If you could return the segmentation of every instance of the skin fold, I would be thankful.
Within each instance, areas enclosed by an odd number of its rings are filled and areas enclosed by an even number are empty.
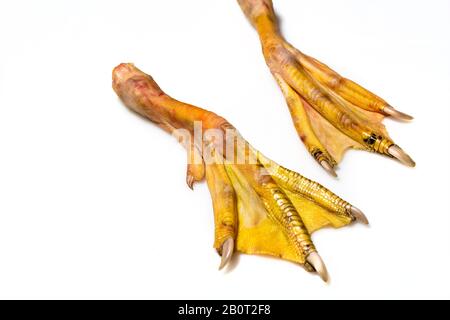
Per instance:
[[[321,185],[277,164],[264,156],[243,139],[234,127],[223,118],[209,111],[175,100],[163,92],[152,78],[138,69],[132,64],[120,64],[113,70],[113,89],[128,108],[147,118],[180,141],[187,150],[187,184],[191,189],[194,183],[206,179],[211,196],[214,211],[215,233],[214,246],[222,257],[220,268],[224,267],[230,260],[235,251],[250,254],[270,255],[302,265],[307,271],[316,271],[326,282],[327,270],[314,245],[310,235],[315,231],[326,226],[338,228],[357,221],[367,224],[367,220],[362,212]]]
[[[400,120],[412,120],[412,117],[396,110],[385,101],[352,81],[341,76],[324,64],[298,50],[291,45],[281,36],[271,0],[238,0],[239,5],[250,22],[257,31],[261,42],[263,54],[270,70],[280,87],[285,98],[298,135],[310,153],[319,164],[331,174],[337,176],[334,169],[342,158],[344,152],[350,148],[363,149],[396,158],[404,164],[410,166],[415,166],[414,161],[399,147],[390,138],[384,126],[381,122],[385,116],[391,116]]]

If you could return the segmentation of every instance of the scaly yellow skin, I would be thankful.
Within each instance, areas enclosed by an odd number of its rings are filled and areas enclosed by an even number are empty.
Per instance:
[[[206,178],[212,199],[214,212],[215,232],[214,246],[221,255],[225,249],[229,255],[235,249],[243,253],[271,255],[301,264],[310,272],[318,268],[312,257],[316,250],[311,239],[312,232],[326,226],[340,227],[357,220],[365,221],[363,216],[355,214],[355,208],[319,184],[278,165],[251,147],[224,118],[206,110],[175,100],[163,92],[152,78],[138,69],[132,64],[121,64],[113,70],[113,88],[126,106],[155,123],[184,142],[188,155],[187,184],[192,188],[193,183]],[[196,138],[196,126],[201,122],[202,132]]]
[[[276,17],[271,0],[238,0],[243,12],[257,31],[261,41],[263,53],[267,63],[286,99],[294,124],[299,136],[313,157],[325,168],[334,175],[334,168],[341,159],[345,150],[352,147],[372,151],[392,157],[396,157],[407,165],[414,166],[414,162],[396,145],[397,152],[393,151],[394,142],[390,139],[381,121],[385,115],[391,115],[404,120],[409,120],[413,118],[395,110],[382,99],[350,80],[344,78],[328,67],[315,59],[304,54],[288,43],[280,34]]]

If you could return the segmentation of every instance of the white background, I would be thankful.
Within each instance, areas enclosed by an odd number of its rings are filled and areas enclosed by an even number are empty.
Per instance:
[[[416,120],[408,124],[385,120],[392,138],[415,158],[418,167],[411,169],[384,157],[357,151],[348,152],[338,171],[340,179],[332,179],[314,162],[298,139],[283,98],[263,60],[258,39],[235,1],[105,1],[0,1],[0,298],[265,298],[278,299],[339,298],[450,298],[449,126],[450,116],[450,1],[332,1],[275,1],[275,7],[282,20],[282,32],[291,43],[375,92],[401,110],[414,115]],[[196,185],[193,193],[185,184],[185,151],[171,136],[125,109],[111,89],[111,69],[120,62],[132,62],[153,76],[166,92],[178,99],[215,111],[232,122],[255,147],[280,163],[325,185],[366,212],[372,226],[357,225],[339,230],[323,229],[312,236],[332,276],[328,285],[295,264],[263,257],[239,255],[230,271],[218,272],[219,258],[213,247],[213,217],[209,194],[204,183]]]

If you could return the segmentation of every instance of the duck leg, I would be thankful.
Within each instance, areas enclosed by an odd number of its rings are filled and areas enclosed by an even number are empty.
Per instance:
[[[415,166],[414,161],[397,145],[390,138],[384,126],[381,122],[386,115],[401,120],[412,120],[411,116],[396,110],[384,100],[350,80],[343,77],[324,64],[313,58],[302,53],[287,42],[280,33],[277,20],[271,0],[238,0],[243,12],[257,31],[261,42],[263,54],[269,68],[280,87],[286,99],[294,124],[299,136],[311,154],[321,166],[331,174],[336,175],[334,169],[348,148],[356,148],[379,153],[396,159],[408,166]]]
[[[138,69],[132,64],[121,64],[113,70],[113,88],[125,105],[153,122],[182,141],[188,151],[188,185],[192,187],[193,182],[206,179],[213,203],[215,230],[214,246],[221,257],[220,269],[227,265],[235,252],[251,254],[270,255],[297,263],[309,271],[316,271],[325,282],[328,278],[327,270],[313,243],[311,236],[314,231],[327,226],[338,228],[356,221],[368,223],[362,212],[321,185],[275,163],[256,150],[242,138],[235,128],[223,118],[209,111],[175,100],[163,92],[152,78]]]

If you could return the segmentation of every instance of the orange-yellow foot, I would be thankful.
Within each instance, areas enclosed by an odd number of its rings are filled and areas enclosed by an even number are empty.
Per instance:
[[[187,183],[191,188],[195,181],[206,179],[212,199],[215,225],[215,239],[214,246],[222,257],[220,265],[220,269],[227,265],[235,251],[251,254],[271,255],[300,264],[308,271],[316,271],[325,282],[328,278],[327,270],[312,241],[311,235],[314,231],[326,226],[341,227],[357,221],[367,224],[367,219],[361,211],[319,184],[279,165],[267,158],[249,145],[225,119],[211,112],[176,100],[164,93],[150,76],[144,73],[131,64],[121,64],[113,70],[113,88],[127,107],[146,117],[181,141],[188,151]]]
[[[395,158],[407,166],[415,166],[414,161],[398,146],[391,140],[382,122],[385,115],[401,120],[412,120],[412,117],[396,110],[382,99],[355,83],[341,76],[324,64],[311,57],[304,54],[285,41],[279,31],[276,17],[271,0],[238,0],[243,11],[258,33],[261,41],[264,56],[269,67],[280,87],[286,99],[294,124],[299,136],[312,156],[331,174],[336,176],[334,169],[348,148],[362,149],[379,153]]]

